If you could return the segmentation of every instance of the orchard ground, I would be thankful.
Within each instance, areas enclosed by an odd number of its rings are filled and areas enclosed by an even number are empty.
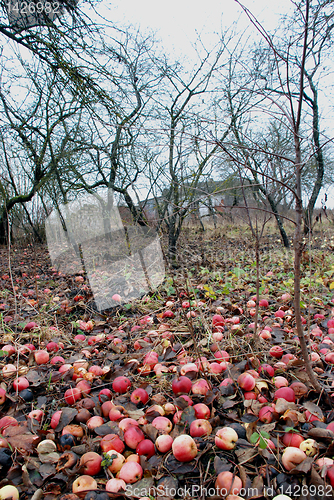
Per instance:
[[[284,250],[272,225],[260,241],[260,300],[257,336],[254,341],[254,324],[256,309],[256,278],[255,245],[248,227],[234,224],[202,232],[200,228],[188,228],[182,233],[179,244],[179,268],[168,271],[165,281],[158,289],[136,301],[127,304],[125,296],[119,307],[99,313],[84,273],[72,276],[60,274],[52,267],[46,248],[29,243],[10,247],[0,248],[1,373],[0,412],[0,486],[15,485],[22,499],[38,498],[55,499],[73,492],[73,483],[94,486],[100,495],[116,484],[108,482],[117,475],[115,462],[102,451],[108,449],[104,436],[116,434],[120,468],[129,457],[137,463],[136,448],[129,446],[130,438],[124,438],[126,418],[134,419],[142,432],[138,434],[154,444],[159,434],[167,433],[174,439],[163,444],[146,454],[144,444],[135,482],[123,472],[119,476],[127,478],[119,497],[187,498],[224,497],[237,485],[239,498],[272,498],[283,492],[290,498],[332,498],[334,443],[334,414],[331,403],[334,357],[334,241],[332,224],[326,222],[318,226],[305,243],[302,267],[302,312],[314,370],[324,391],[321,395],[314,393],[307,377],[294,329],[293,290],[293,250]],[[188,462],[171,445],[179,435],[186,435],[192,452]],[[91,474],[95,481],[76,481],[81,475],[87,475],[86,454],[94,451],[99,461]],[[187,376],[191,384],[173,384],[173,379]],[[214,439],[220,428],[234,428],[223,433],[227,439]],[[210,425],[197,424],[190,428],[194,420],[208,420]],[[88,498],[87,492],[75,491],[76,498]],[[225,472],[230,472],[236,477],[229,485]],[[143,390],[131,400],[131,394],[139,387]],[[162,416],[167,420],[157,424],[154,419]]]

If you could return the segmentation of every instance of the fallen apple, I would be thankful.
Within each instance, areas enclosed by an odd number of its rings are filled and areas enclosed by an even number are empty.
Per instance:
[[[235,448],[238,438],[238,436],[237,432],[232,428],[227,426],[217,430],[215,438],[215,443],[218,447],[219,448],[223,450],[231,450]]]
[[[140,464],[139,464],[135,462],[126,462],[122,467],[120,471],[119,472],[118,478],[122,480],[126,483],[128,484],[132,484],[136,482],[142,478],[143,474],[143,470]]]
[[[72,485],[72,489],[73,493],[77,493],[82,491],[91,490],[96,490],[97,488],[97,484],[96,480],[92,477],[88,475],[82,475],[75,480]]]
[[[189,435],[183,434],[176,437],[172,444],[172,449],[174,456],[178,461],[183,462],[188,462],[192,460],[196,457],[198,450],[195,442],[193,438]]]

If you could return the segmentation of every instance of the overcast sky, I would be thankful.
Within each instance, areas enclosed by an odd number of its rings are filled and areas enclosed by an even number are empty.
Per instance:
[[[179,58],[184,56],[190,60],[194,55],[193,46],[199,34],[206,48],[213,47],[218,40],[222,31],[236,23],[238,33],[250,27],[250,23],[247,17],[235,0],[170,0],[166,2],[147,0],[120,0],[106,2],[108,10],[103,11],[108,20],[122,26],[131,24],[139,28],[144,32],[148,29],[155,31],[166,52]],[[292,11],[293,7],[291,0],[268,1],[258,0],[243,0],[243,4],[254,14],[259,22],[268,30],[274,30],[279,24],[279,20],[281,16]],[[323,104],[323,111],[327,121],[322,121],[328,128],[328,123],[332,124],[333,107],[331,102]],[[328,196],[327,207],[334,208],[334,190],[326,190]],[[321,207],[321,200],[324,196],[323,191],[318,199],[317,205]],[[97,11],[101,11],[101,3]]]

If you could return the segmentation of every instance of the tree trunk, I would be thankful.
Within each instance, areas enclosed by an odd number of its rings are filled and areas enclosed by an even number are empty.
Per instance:
[[[276,204],[270,195],[267,195],[267,198],[273,213],[275,217],[280,234],[285,248],[290,248],[290,243],[286,233],[281,219],[277,209]]]
[[[308,98],[307,100],[311,102],[313,113],[313,139],[316,150],[315,156],[317,165],[317,171],[316,178],[312,193],[304,213],[304,234],[306,235],[312,228],[312,218],[315,205],[320,191],[322,187],[324,174],[324,161],[322,149],[320,143],[319,117],[318,100],[318,93],[313,83],[312,78],[305,72],[308,81],[313,94],[313,99]]]
[[[0,244],[2,245],[6,245],[8,241],[8,214],[6,210],[3,210],[3,211],[0,218]]]

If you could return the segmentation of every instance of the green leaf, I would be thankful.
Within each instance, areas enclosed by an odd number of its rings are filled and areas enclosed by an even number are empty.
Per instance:
[[[261,436],[259,443],[259,445],[258,445],[260,449],[265,449],[267,448],[267,444],[263,438]]]
[[[253,444],[255,444],[258,440],[260,436],[257,432],[255,432],[251,435],[250,440],[250,442]]]
[[[270,436],[267,432],[263,431],[259,434],[261,434],[261,437],[268,439],[270,438]]]

